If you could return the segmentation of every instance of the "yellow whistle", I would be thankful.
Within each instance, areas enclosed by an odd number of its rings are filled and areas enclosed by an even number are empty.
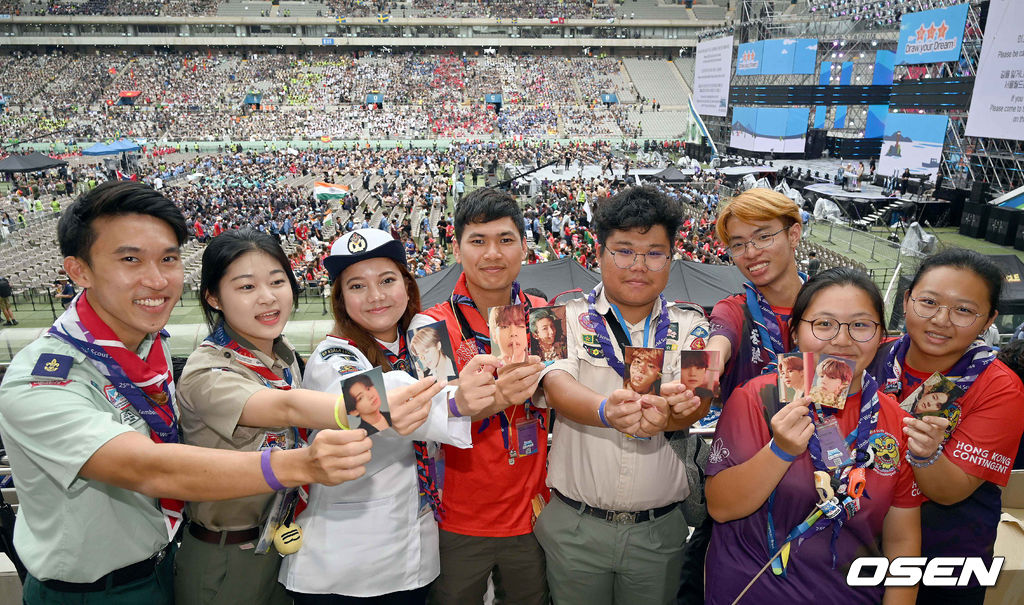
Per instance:
[[[290,523],[286,525],[281,525],[275,533],[273,541],[276,550],[282,555],[288,555],[296,552],[302,547],[302,532],[301,527],[294,523]]]

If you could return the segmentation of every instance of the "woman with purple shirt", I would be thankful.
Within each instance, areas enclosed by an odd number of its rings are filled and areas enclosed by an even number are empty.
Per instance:
[[[914,603],[917,587],[849,587],[846,574],[853,559],[865,556],[917,556],[920,551],[920,497],[914,488],[913,475],[902,455],[907,447],[901,424],[906,415],[864,370],[872,360],[882,337],[883,305],[877,288],[864,273],[844,268],[825,271],[808,280],[797,296],[789,326],[790,336],[803,352],[834,355],[856,362],[848,397],[841,410],[813,404],[806,395],[784,406],[778,402],[778,377],[774,373],[754,378],[732,392],[719,421],[709,457],[706,490],[709,513],[716,521],[706,561],[706,604],[803,602],[818,598],[846,605],[883,603],[887,605]]]

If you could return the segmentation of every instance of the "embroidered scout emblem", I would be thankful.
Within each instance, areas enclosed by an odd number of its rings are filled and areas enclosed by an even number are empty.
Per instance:
[[[360,233],[353,233],[349,239],[347,246],[349,253],[356,254],[363,252],[367,249],[367,241]]]
[[[31,373],[33,376],[47,378],[67,379],[74,360],[71,356],[47,353],[40,356]]]

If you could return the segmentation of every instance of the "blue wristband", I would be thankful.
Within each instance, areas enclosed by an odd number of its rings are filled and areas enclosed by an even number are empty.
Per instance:
[[[779,447],[773,439],[770,442],[770,448],[773,453],[778,457],[784,461],[790,463],[795,461],[799,456],[794,456],[787,453]]]
[[[601,403],[598,410],[599,418],[602,423],[605,427],[612,428],[607,419],[605,415],[605,408],[607,401],[606,397]]]

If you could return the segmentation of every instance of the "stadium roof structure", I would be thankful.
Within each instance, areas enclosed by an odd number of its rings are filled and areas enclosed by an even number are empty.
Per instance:
[[[139,150],[140,146],[136,143],[127,139],[122,139],[109,143],[98,143],[82,151],[84,155],[96,156],[109,155],[114,155],[126,152]]]
[[[0,172],[14,173],[17,172],[33,172],[67,165],[66,161],[53,158],[37,152],[27,155],[12,155],[0,161]]]

